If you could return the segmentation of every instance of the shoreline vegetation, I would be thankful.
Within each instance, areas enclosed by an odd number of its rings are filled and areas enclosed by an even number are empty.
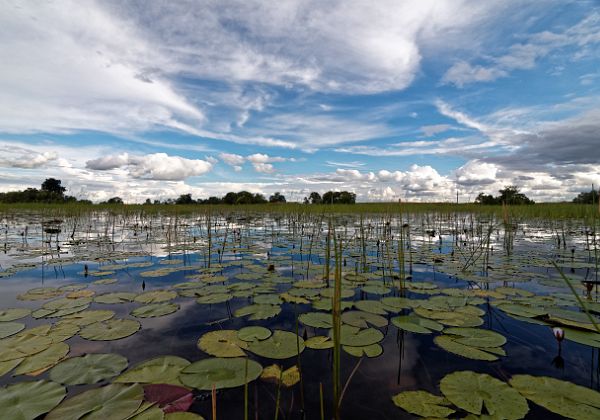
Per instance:
[[[119,197],[114,197],[104,202],[95,204],[88,200],[81,200],[65,194],[66,189],[58,179],[48,178],[41,185],[41,189],[31,188],[21,191],[0,193],[0,213],[14,213],[30,211],[50,215],[74,215],[100,211],[107,211],[120,214],[170,214],[247,213],[271,213],[342,214],[421,214],[426,213],[449,214],[479,214],[497,217],[506,221],[513,218],[526,219],[530,218],[553,219],[578,219],[583,220],[597,217],[600,212],[598,193],[593,186],[590,192],[582,192],[570,202],[536,203],[520,192],[517,186],[507,186],[500,190],[498,196],[479,194],[473,203],[431,202],[376,202],[356,203],[356,194],[346,191],[328,191],[321,196],[318,192],[313,192],[301,202],[287,202],[285,197],[277,191],[267,199],[261,194],[244,191],[238,192],[229,192],[222,197],[212,197],[194,200],[191,194],[183,194],[179,198],[152,202],[148,199],[144,204],[127,204]]]

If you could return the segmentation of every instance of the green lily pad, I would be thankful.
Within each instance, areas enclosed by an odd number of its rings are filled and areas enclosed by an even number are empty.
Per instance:
[[[262,340],[266,339],[270,337],[272,333],[270,329],[260,326],[248,326],[240,329],[237,334],[238,338],[246,342],[250,342],[258,340]]]
[[[81,327],[89,325],[94,323],[108,320],[114,317],[115,312],[110,310],[87,310],[76,313],[62,317],[65,321],[79,326]]]
[[[390,312],[399,312],[405,309],[409,309],[413,307],[414,303],[409,298],[401,297],[384,297],[381,301],[384,309]]]
[[[334,342],[330,337],[326,336],[314,336],[305,340],[305,347],[317,350],[333,348]]]
[[[9,308],[7,309],[0,310],[0,322],[7,322],[17,320],[25,317],[31,315],[31,310],[26,308]]]
[[[380,356],[383,352],[383,348],[378,344],[373,344],[366,346],[349,346],[343,345],[341,348],[349,354],[355,357],[360,357],[365,356],[371,358]]]
[[[138,384],[129,385],[119,384],[110,384],[106,386],[89,390],[68,399],[64,401],[52,410],[45,419],[46,420],[82,419],[91,420],[124,419],[135,413],[142,403],[144,396],[143,388]]]
[[[380,295],[384,295],[390,292],[391,292],[391,288],[387,287],[382,284],[367,284],[361,288],[362,291],[366,293],[376,294]]]
[[[340,343],[343,345],[355,347],[362,347],[377,343],[383,340],[384,336],[379,330],[373,328],[361,329],[360,328],[348,325],[342,325],[340,331]],[[333,330],[330,330],[329,336],[333,338]]]
[[[8,385],[0,389],[0,409],[3,418],[14,420],[31,420],[51,410],[59,404],[64,398],[66,394],[65,388],[58,384],[43,380],[32,382],[22,382]]]
[[[296,356],[303,351],[305,347],[304,340],[294,333],[287,331],[279,330],[275,330],[271,336],[268,339],[260,341],[256,341],[248,343],[248,350],[260,356],[275,359],[285,359]]]
[[[91,304],[91,299],[87,297],[83,297],[81,298],[62,298],[50,301],[41,306],[43,308],[49,310],[56,310],[54,311],[70,309],[80,307]]]
[[[0,339],[2,339],[13,335],[21,331],[25,328],[25,324],[16,322],[0,322]]]
[[[600,348],[600,334],[595,332],[578,330],[570,328],[564,327],[563,330],[565,339],[581,344],[586,345],[593,347]]]
[[[498,308],[507,313],[513,315],[524,317],[531,318],[539,316],[546,314],[546,310],[542,308],[529,306],[520,304],[508,303],[504,303],[497,305],[497,309]]]
[[[157,303],[153,304],[145,305],[135,309],[131,313],[131,315],[140,318],[159,317],[171,314],[179,310],[180,306],[174,303]]]
[[[18,366],[24,359],[25,358],[19,358],[14,360],[2,361],[0,363],[0,377],[3,376]]]
[[[14,375],[28,374],[50,368],[55,365],[68,354],[70,348],[66,343],[60,342],[56,342],[46,349],[40,352],[25,358],[22,361],[15,370]]]
[[[373,314],[368,312],[356,311],[350,311],[342,314],[341,319],[343,323],[360,328],[367,328],[370,326],[379,327],[384,327],[388,325],[388,320],[380,315]]]
[[[423,417],[436,417],[443,418],[447,417],[456,411],[448,407],[452,404],[445,398],[440,396],[437,396],[425,391],[404,391],[392,397],[394,404],[408,412]]]
[[[116,292],[112,293],[108,293],[100,295],[95,296],[94,302],[104,304],[115,304],[128,303],[133,301],[137,295],[136,293],[122,292]]]
[[[63,361],[51,369],[49,373],[50,379],[56,382],[69,385],[93,384],[103,380],[111,378],[119,374],[127,367],[128,363],[126,358],[117,354],[87,354],[83,356],[69,358]]]
[[[182,369],[190,365],[190,362],[185,359],[175,356],[161,356],[143,362],[128,370],[113,380],[114,383],[131,383],[154,384],[167,384],[180,386],[184,385],[178,380]]]
[[[62,291],[56,288],[52,287],[43,287],[31,289],[26,292],[22,294],[17,296],[17,299],[22,300],[29,300],[33,301],[40,300],[44,300],[48,299],[62,295]]]
[[[208,294],[197,298],[196,301],[199,304],[215,304],[227,302],[233,298],[233,295],[229,293],[211,293],[213,294]]]
[[[484,406],[487,413],[494,418],[500,418],[514,420],[523,418],[529,410],[526,400],[514,389],[504,382],[485,374],[477,373],[470,371],[459,371],[447,375],[440,381],[440,388],[445,397],[456,406],[475,415],[482,415]]]
[[[174,291],[162,290],[156,290],[154,291],[150,291],[142,293],[138,295],[134,298],[134,301],[145,304],[158,303],[166,302],[176,298],[178,294]]]
[[[52,339],[48,337],[45,337],[32,334],[24,334],[0,340],[0,361],[6,361],[23,358],[40,352],[48,348],[52,343]]]
[[[304,325],[309,326],[315,328],[333,328],[333,318],[331,313],[319,312],[310,312],[299,315],[298,320]]]
[[[494,348],[487,348],[483,349],[462,344],[455,341],[452,336],[445,335],[441,335],[434,338],[435,344],[447,351],[470,359],[488,361],[496,361],[498,358],[494,351]]]
[[[576,419],[588,419],[592,420],[600,418],[600,393],[594,390],[568,382],[548,377],[537,377],[529,375],[515,375],[509,382],[511,386],[519,392],[522,396],[547,409],[564,417]]]
[[[80,329],[78,325],[63,320],[55,323],[40,326],[25,330],[21,334],[32,334],[50,338],[53,343],[62,342],[72,337],[79,332]]]
[[[279,305],[282,301],[281,297],[279,295],[275,294],[264,294],[262,295],[258,295],[254,297],[254,303],[259,304]]]
[[[117,279],[101,279],[93,282],[92,283],[92,284],[97,285],[109,285],[117,283]]]
[[[211,358],[192,363],[181,371],[180,380],[186,386],[192,387],[201,390],[212,390],[214,385],[214,389],[232,388],[240,386],[253,381],[259,377],[263,370],[262,366],[258,362],[244,358]]]
[[[96,341],[106,341],[122,339],[135,333],[142,327],[138,321],[126,319],[112,319],[110,320],[91,324],[81,329],[79,335],[84,339]]]
[[[385,310],[384,306],[380,301],[370,300],[364,300],[360,301],[354,301],[354,307],[364,312],[367,312],[379,315],[387,315],[388,312]]]
[[[277,305],[256,304],[252,304],[241,308],[235,311],[234,314],[235,317],[242,317],[250,315],[248,319],[251,320],[262,320],[266,319],[271,318],[277,315],[281,312],[281,307]]]
[[[453,340],[458,343],[469,346],[481,348],[500,347],[506,343],[506,338],[500,334],[493,331],[475,328],[447,328],[443,333],[453,336]]]
[[[411,332],[416,333],[425,334],[429,334],[434,331],[438,331],[438,332],[443,330],[443,325],[433,320],[419,317],[414,315],[404,315],[402,316],[398,316],[391,319],[392,323],[400,329]]]
[[[218,357],[243,357],[247,354],[243,350],[248,348],[248,343],[238,338],[238,331],[234,330],[218,330],[205,333],[198,341],[197,346],[203,351],[211,355]]]

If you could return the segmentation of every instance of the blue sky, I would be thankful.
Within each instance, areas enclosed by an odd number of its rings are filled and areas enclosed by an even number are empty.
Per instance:
[[[600,182],[600,3],[596,1],[324,1],[259,2],[255,1],[114,1],[6,2],[0,10],[0,192],[40,185],[47,176],[59,177],[74,196],[100,201],[118,194],[129,203],[190,193],[197,198],[243,189],[268,195],[279,190],[290,199],[300,200],[312,191],[352,190],[361,201],[397,200],[430,201],[454,200],[457,188],[462,201],[472,200],[480,192],[494,193],[505,185],[514,184],[538,201],[566,200]]]

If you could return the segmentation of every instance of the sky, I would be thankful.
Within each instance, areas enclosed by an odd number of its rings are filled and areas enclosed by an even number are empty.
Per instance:
[[[117,195],[129,203],[171,198],[188,193],[197,199],[243,190],[270,195],[279,190],[290,201],[300,201],[312,191],[347,190],[357,193],[357,201],[451,201],[472,202],[480,192],[495,194],[506,185],[515,185],[536,201],[566,201],[600,183],[600,1],[537,0],[533,1],[350,0],[214,1],[77,0],[31,1],[0,0],[0,192],[39,186],[48,177],[62,179],[68,194],[98,202]]]

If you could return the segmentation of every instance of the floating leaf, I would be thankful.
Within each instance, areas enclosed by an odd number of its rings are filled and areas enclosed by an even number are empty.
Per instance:
[[[333,318],[331,313],[319,312],[310,312],[299,315],[298,320],[304,325],[316,328],[333,328]]]
[[[296,384],[300,381],[300,372],[297,365],[295,365],[289,368],[284,371],[282,371],[280,366],[276,364],[264,368],[261,375],[261,379],[272,382],[276,383],[280,383],[286,387],[290,387]]]
[[[89,390],[68,399],[64,401],[51,411],[44,420],[53,420],[76,419],[84,418],[88,420],[125,419],[137,411],[142,403],[144,396],[142,387],[138,384],[129,385],[117,384],[110,384],[106,386]]]
[[[433,320],[419,317],[414,315],[404,315],[402,316],[398,316],[391,319],[393,324],[400,329],[411,332],[416,333],[425,334],[429,334],[435,331],[442,331],[444,326]]]
[[[88,340],[103,341],[118,340],[132,335],[138,331],[141,327],[140,323],[138,321],[126,319],[112,319],[107,321],[99,322],[91,324],[83,328],[79,333],[81,337]]]
[[[340,343],[343,345],[355,347],[362,347],[377,343],[383,340],[384,336],[379,330],[371,328],[363,329],[347,325],[342,325],[340,331]],[[333,330],[330,330],[329,336],[333,338]]]
[[[509,382],[511,386],[517,390],[524,397],[545,408],[564,417],[576,419],[587,419],[594,420],[600,418],[600,393],[594,390],[568,382],[548,377],[537,377],[529,375],[515,375]]]
[[[193,403],[193,394],[186,388],[178,386],[166,384],[151,384],[144,386],[144,390],[145,400],[149,402],[157,404],[164,413],[183,412],[187,411]]]
[[[237,334],[239,339],[244,341],[249,342],[257,340],[262,340],[266,339],[270,337],[272,333],[269,329],[261,326],[248,326],[240,329]]]
[[[140,294],[135,297],[134,301],[145,304],[158,303],[169,301],[177,297],[177,293],[173,291],[163,290],[157,290],[145,292]]]
[[[175,356],[161,356],[143,362],[128,370],[112,381],[116,383],[127,383],[160,384],[183,385],[178,379],[182,369],[190,365],[190,362],[185,359]]]
[[[506,338],[500,334],[496,332],[488,330],[473,328],[447,328],[443,333],[454,336],[453,339],[457,343],[469,346],[482,348],[495,347],[500,347],[506,343]]]
[[[127,367],[128,363],[126,358],[117,354],[87,354],[83,356],[68,358],[57,365],[50,370],[49,375],[53,381],[68,385],[93,384],[103,380],[111,378],[119,374]]]
[[[53,366],[66,356],[70,349],[66,343],[60,342],[56,342],[46,349],[36,354],[26,357],[18,366],[13,375],[31,374],[38,371],[45,370]]]
[[[131,315],[140,318],[159,317],[174,313],[180,309],[179,305],[174,303],[157,303],[153,304],[145,305],[135,309],[131,313]]]
[[[494,354],[494,348],[485,348],[483,349],[458,343],[451,336],[445,335],[434,337],[435,344],[447,351],[461,356],[467,358],[476,360],[493,361],[497,360],[499,358]]]
[[[391,290],[390,288],[385,286],[382,284],[367,284],[361,288],[362,291],[366,293],[378,294],[379,295],[384,295],[392,291]]]
[[[413,307],[414,303],[409,298],[401,297],[386,297],[381,300],[384,309],[390,312],[399,312],[405,309],[409,309]]]
[[[470,371],[459,371],[447,375],[440,381],[440,388],[445,397],[458,407],[476,415],[482,415],[484,406],[487,413],[494,418],[501,418],[510,420],[523,418],[529,410],[526,400],[514,389],[504,382],[485,374],[477,373]]]
[[[388,325],[388,320],[382,316],[366,312],[358,311],[350,311],[342,314],[341,319],[344,323],[353,326],[360,328],[367,328],[371,325],[377,327],[384,327]]]
[[[94,323],[108,320],[114,317],[115,313],[114,311],[106,310],[86,310],[77,313],[65,316],[63,318],[65,321],[79,326],[81,327],[89,325]]]
[[[56,288],[52,287],[42,287],[40,288],[35,288],[29,290],[23,294],[17,296],[17,299],[22,300],[44,300],[48,299],[62,295],[63,292]]]
[[[132,302],[138,294],[126,292],[116,292],[114,293],[109,293],[98,295],[94,298],[94,302],[104,304],[118,304]]]
[[[314,336],[309,338],[305,342],[305,346],[309,348],[319,350],[324,349],[328,349],[333,348],[334,342],[330,337],[326,336]]]
[[[456,411],[448,407],[451,404],[445,397],[437,396],[425,391],[404,391],[392,397],[394,404],[408,412],[423,417],[436,417],[443,418],[447,417]]]
[[[233,295],[229,293],[214,293],[198,297],[195,301],[199,304],[215,304],[227,302],[233,298]]]
[[[254,380],[259,377],[262,372],[262,367],[258,362],[244,358],[209,358],[191,364],[181,371],[180,379],[183,384],[200,390],[212,390],[214,385],[215,389],[231,388],[237,387]]]
[[[384,309],[384,305],[380,301],[370,300],[363,300],[354,302],[354,307],[362,311],[371,313],[379,315],[387,315],[388,312]]]
[[[288,331],[279,330],[275,330],[271,336],[268,339],[260,341],[256,341],[248,343],[248,350],[260,356],[275,359],[286,359],[295,356],[303,351],[305,347],[304,340],[296,334]]]
[[[238,338],[238,331],[234,330],[218,330],[205,333],[198,341],[197,345],[200,349],[209,354],[218,357],[243,357],[247,354],[242,350],[248,348],[248,343]]]
[[[9,308],[7,309],[0,310],[0,322],[7,322],[17,320],[25,317],[31,315],[31,310],[24,308]]]
[[[344,351],[353,356],[358,357],[366,356],[370,358],[377,357],[383,353],[383,348],[378,344],[372,344],[365,346],[349,346],[343,345],[342,347]]]
[[[281,307],[277,305],[273,305],[253,304],[241,308],[235,311],[234,314],[235,317],[243,317],[249,315],[249,320],[260,320],[267,319],[273,317],[277,315],[281,312]]]
[[[21,331],[25,328],[25,324],[16,322],[0,322],[0,339],[2,339],[8,337],[17,333]]]
[[[64,398],[66,394],[65,388],[58,384],[43,380],[32,382],[22,382],[8,385],[0,389],[0,410],[2,414],[2,418],[13,420],[27,420],[34,419],[56,407]]]
[[[23,358],[40,352],[48,348],[52,343],[52,339],[48,337],[45,337],[32,334],[22,333],[24,334],[0,340],[0,361],[6,361]]]
[[[600,348],[600,334],[595,332],[578,330],[565,327],[563,327],[565,339],[581,344],[590,346]]]

